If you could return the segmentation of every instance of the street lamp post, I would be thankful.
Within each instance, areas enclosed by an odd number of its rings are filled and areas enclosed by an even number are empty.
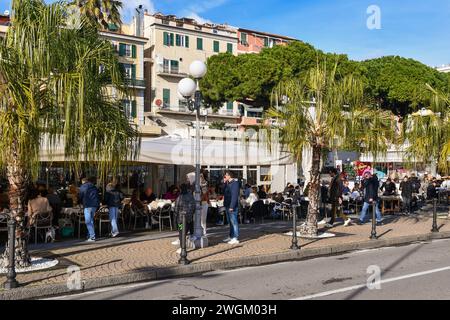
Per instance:
[[[194,246],[197,248],[203,248],[208,246],[208,240],[204,233],[201,223],[201,198],[200,175],[200,111],[202,96],[199,87],[199,80],[205,76],[207,69],[205,64],[200,61],[194,61],[189,68],[189,73],[195,80],[195,81],[190,78],[183,78],[178,85],[178,92],[187,100],[189,109],[196,112],[196,137],[195,160],[196,165],[195,178],[195,195],[196,207],[194,219]],[[194,96],[194,101],[192,105],[192,96]]]

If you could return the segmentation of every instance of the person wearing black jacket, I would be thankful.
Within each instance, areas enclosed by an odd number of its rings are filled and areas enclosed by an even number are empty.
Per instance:
[[[438,198],[438,193],[436,187],[437,189],[437,184],[436,180],[433,180],[429,185],[427,188],[427,200],[432,200],[436,198]]]
[[[239,183],[235,178],[234,180],[231,172],[227,172],[224,177],[225,184],[224,193],[224,205],[226,209],[227,219],[230,224],[230,237],[223,241],[232,245],[239,244],[239,227],[238,223],[239,205],[239,200],[240,188]]]
[[[388,178],[386,182],[383,183],[380,189],[382,191],[384,191],[383,195],[386,196],[391,196],[396,194],[396,186],[394,182],[393,182],[391,178]]]
[[[121,191],[116,189],[116,187],[113,183],[109,183],[106,188],[105,199],[105,204],[108,206],[110,223],[111,223],[111,237],[118,237],[119,233],[117,222],[119,210],[122,204],[124,197]]]
[[[413,184],[411,179],[410,179],[406,176],[400,185],[400,188],[403,201],[403,208],[404,212],[408,214],[411,213],[411,206],[413,194]]]
[[[339,208],[343,201],[342,194],[343,196],[343,184],[338,173],[337,169],[333,168],[329,171],[332,178],[329,191],[329,200],[332,206],[331,213],[331,218],[330,222],[325,227],[331,228],[333,227],[337,214],[343,217],[345,222],[344,226],[348,226],[352,221],[344,214],[343,214]],[[339,213],[337,212],[339,209]]]
[[[377,224],[382,224],[382,216],[380,210],[378,206],[378,199],[379,181],[377,177],[371,174],[372,173],[368,170],[364,172],[364,178],[362,182],[362,187],[364,190],[364,203],[361,214],[359,220],[360,223],[364,225],[369,207],[375,203]]]

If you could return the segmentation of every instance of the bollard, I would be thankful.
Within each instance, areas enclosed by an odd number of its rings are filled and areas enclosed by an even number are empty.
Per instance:
[[[297,233],[297,207],[295,204],[293,207],[294,214],[293,215],[293,229],[292,244],[290,248],[292,250],[299,250],[300,248],[298,244]]]
[[[433,223],[431,232],[435,233],[439,232],[439,230],[437,224],[437,200],[435,197],[433,200]]]
[[[16,223],[14,218],[11,218],[8,222],[8,240],[9,244],[8,251],[8,257],[9,259],[8,264],[8,268],[7,279],[3,285],[4,289],[9,290],[13,289],[18,287],[20,285],[16,279],[15,262],[15,243],[16,237],[15,233]]]
[[[191,262],[187,259],[186,239],[186,214],[185,212],[181,212],[182,218],[182,224],[181,235],[182,233],[180,245],[181,245],[181,251],[180,255],[179,264],[183,265],[187,265]]]
[[[372,224],[372,227],[370,239],[373,240],[377,240],[376,225],[376,206],[377,204],[375,200],[373,203]]]

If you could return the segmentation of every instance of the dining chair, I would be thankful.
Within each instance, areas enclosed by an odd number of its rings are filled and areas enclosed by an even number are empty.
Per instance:
[[[130,207],[130,211],[129,228],[131,228],[131,224],[133,217],[134,219],[134,225],[133,230],[136,230],[137,221],[138,219],[142,219],[144,218],[148,220],[149,218],[149,216],[147,212],[143,209],[137,207],[133,204],[131,204]]]
[[[172,210],[172,205],[170,204],[163,204],[165,205],[157,209],[156,218],[158,219],[159,223],[159,229],[161,233],[163,226],[162,222],[164,221],[162,220],[168,220],[170,225],[170,229],[171,231],[173,230],[172,223],[172,216],[171,218]]]
[[[39,230],[45,230],[45,232],[52,228],[52,224],[53,216],[52,212],[47,212],[43,213],[39,213],[35,215],[35,221],[33,225],[32,224],[32,228],[34,228],[35,236],[35,244],[37,244],[37,242],[38,234]]]
[[[102,234],[102,225],[106,223],[108,224],[108,225],[110,229],[110,224],[109,211],[108,207],[104,206],[98,209],[95,215],[96,219],[97,218],[99,225],[99,235],[101,238]]]

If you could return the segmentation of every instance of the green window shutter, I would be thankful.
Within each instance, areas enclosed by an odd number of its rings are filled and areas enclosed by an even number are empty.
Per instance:
[[[265,47],[269,47],[269,39],[268,38],[264,38],[264,45]]]
[[[132,118],[136,118],[137,116],[137,103],[134,99],[131,103],[132,108],[131,109],[131,116]]]
[[[174,46],[174,35],[172,32],[170,35],[170,46]]]
[[[176,34],[176,46],[181,46],[181,36],[178,34]]]
[[[189,48],[189,36],[185,36],[185,47],[188,48]]]
[[[219,41],[214,41],[214,52],[215,52],[219,53],[220,51],[220,45]]]
[[[228,111],[232,111],[233,109],[233,102],[227,102],[227,109]]]
[[[173,72],[176,68],[176,71],[178,71],[179,65],[179,61],[175,60],[172,60],[170,61],[171,65],[171,69]]]
[[[137,56],[137,49],[136,45],[132,45],[132,58],[134,58],[134,60]]]
[[[203,50],[203,39],[201,38],[197,38],[197,49],[199,50]]]
[[[136,65],[132,64],[134,65],[131,65],[131,77],[132,79],[136,79]]]
[[[227,52],[229,53],[233,53],[233,44],[229,43],[227,45]]]
[[[164,32],[163,35],[164,33],[163,39],[164,37],[164,44],[165,46],[169,46],[170,44],[170,37],[168,32]]]
[[[126,44],[122,43],[119,43],[119,56],[125,56],[126,52]]]
[[[170,89],[163,89],[163,103],[169,105],[170,105]]]

